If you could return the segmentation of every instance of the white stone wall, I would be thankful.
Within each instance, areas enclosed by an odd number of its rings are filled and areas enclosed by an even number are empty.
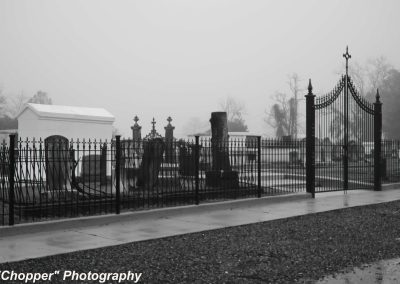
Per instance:
[[[54,135],[61,135],[69,139],[78,140],[86,139],[85,140],[93,139],[105,141],[105,140],[110,141],[112,137],[112,123],[89,120],[77,119],[55,119],[41,118],[28,108],[18,117],[18,134],[20,138],[24,140],[27,138],[31,141],[34,137],[37,141],[40,137],[43,140],[48,137]]]

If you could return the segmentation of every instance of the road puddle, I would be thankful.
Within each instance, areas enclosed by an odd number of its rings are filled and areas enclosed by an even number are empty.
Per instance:
[[[385,260],[370,264],[364,265],[361,267],[355,268],[351,271],[346,273],[340,273],[330,276],[324,278],[316,282],[318,284],[350,284],[354,283],[373,284],[389,284],[400,283],[400,257],[395,259]]]

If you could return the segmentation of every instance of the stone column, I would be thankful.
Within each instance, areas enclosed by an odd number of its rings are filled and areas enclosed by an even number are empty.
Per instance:
[[[134,118],[135,124],[131,127],[132,131],[132,138],[134,141],[138,141],[141,140],[141,129],[142,127],[136,123],[140,120],[139,119],[136,115]]]
[[[310,78],[308,89],[308,94],[304,97],[306,97],[306,191],[312,194],[312,197],[315,198],[315,147],[316,143],[315,130],[315,96],[312,91],[313,89]]]
[[[227,118],[226,112],[213,112],[210,119],[212,136],[211,139],[212,165],[212,170],[207,172],[206,173],[206,185],[214,187],[220,187],[228,189],[238,188],[238,172],[232,171],[229,158],[229,148]]]
[[[382,191],[382,175],[386,176],[386,171],[383,167],[383,174],[382,171],[382,166],[386,164],[385,160],[382,162],[382,151],[381,147],[382,143],[382,103],[380,100],[379,90],[377,90],[376,97],[376,101],[374,104],[374,191]]]
[[[168,122],[168,124],[165,128],[164,126],[165,132],[165,147],[166,145],[165,152],[165,162],[168,163],[175,163],[175,154],[174,139],[173,132],[175,128],[175,127],[171,125],[172,118],[168,116],[167,120]]]
[[[212,136],[211,140],[212,150],[212,171],[230,171],[231,169],[229,159],[228,129],[227,124],[227,112],[213,112],[210,119],[211,125],[211,130]]]
[[[142,142],[141,131],[142,127],[138,123],[139,119],[136,115],[133,120],[134,120],[135,124],[131,127],[132,131],[132,143],[128,141],[129,142],[124,142],[124,148],[123,155],[125,156],[128,151],[128,157],[123,157],[130,162],[130,168],[125,168],[125,163],[123,169],[125,171],[122,176],[126,179],[130,187],[135,188],[137,185],[137,181],[139,176],[141,172],[140,168],[141,158],[141,150],[143,147]]]

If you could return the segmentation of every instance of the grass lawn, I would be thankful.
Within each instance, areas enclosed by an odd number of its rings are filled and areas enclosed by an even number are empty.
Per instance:
[[[272,221],[165,238],[79,252],[12,263],[0,264],[0,270],[13,270],[17,272],[52,272],[56,270],[74,270],[78,272],[125,272],[129,271],[143,273],[139,283],[310,283],[314,280],[341,270],[378,260],[392,258],[400,256],[400,213],[400,201],[339,210]],[[60,277],[50,283],[64,283]],[[99,283],[95,281],[87,282],[74,281],[73,283]]]

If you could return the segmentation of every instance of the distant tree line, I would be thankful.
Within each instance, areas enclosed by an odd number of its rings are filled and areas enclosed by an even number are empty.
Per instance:
[[[22,93],[19,95],[11,97],[11,98],[6,96],[0,88],[0,130],[13,129],[18,129],[18,124],[16,116],[23,108],[26,103],[47,104],[53,104],[51,99],[46,92],[39,91],[31,97],[27,97]]]

